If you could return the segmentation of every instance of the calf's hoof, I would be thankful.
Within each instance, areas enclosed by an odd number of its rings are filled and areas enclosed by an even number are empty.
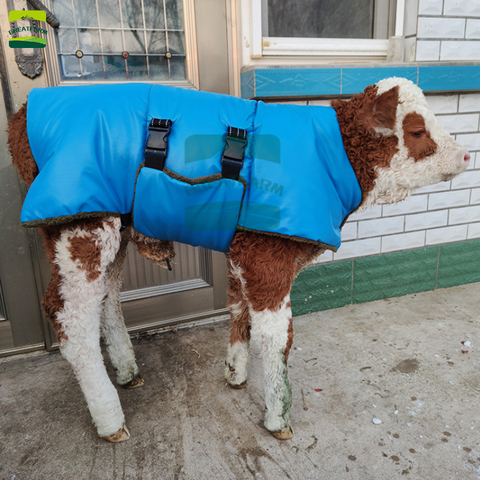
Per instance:
[[[139,375],[138,375],[126,384],[122,385],[123,388],[128,389],[133,389],[141,386],[145,383],[143,378]]]
[[[231,388],[236,389],[242,389],[246,387],[247,382],[245,379],[245,381],[239,384],[236,384],[228,383]]]
[[[286,440],[292,438],[294,435],[293,429],[290,427],[286,430],[273,432],[269,432],[276,438],[282,440]]]
[[[115,434],[103,437],[103,439],[109,442],[113,443],[117,443],[125,441],[129,439],[130,437],[130,433],[126,425],[123,425],[123,427],[115,433]]]
[[[227,361],[226,363],[225,361],[224,377],[227,382],[232,388],[239,389],[246,387],[247,377],[247,371],[245,367],[236,369]]]

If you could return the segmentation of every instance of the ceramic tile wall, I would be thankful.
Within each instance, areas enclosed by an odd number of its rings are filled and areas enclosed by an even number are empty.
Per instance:
[[[475,92],[479,91],[480,68],[480,62],[467,64],[455,61],[448,64],[444,62],[426,65],[420,62],[388,66],[384,63],[373,66],[357,66],[347,65],[331,67],[297,67],[284,68],[256,67],[241,73],[242,83],[242,97],[247,99],[258,98],[267,101],[277,101],[283,97],[301,97],[303,101],[309,97],[318,97],[338,95],[351,95],[363,91],[366,86],[371,85],[385,78],[394,76],[406,78],[417,84],[423,91],[428,93],[458,91],[470,91]]]
[[[405,251],[390,253],[311,266],[303,270],[294,282],[291,294],[293,316],[358,303],[366,302],[430,290],[455,286],[480,281],[480,258],[478,254],[480,239],[449,244],[437,245]]]
[[[480,0],[419,0],[418,11],[416,61],[475,61],[480,60]]]

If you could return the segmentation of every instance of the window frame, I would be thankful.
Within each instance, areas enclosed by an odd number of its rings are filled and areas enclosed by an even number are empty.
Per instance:
[[[138,80],[139,79],[131,80],[94,80],[90,81],[86,80],[66,80],[62,79],[60,62],[58,54],[56,37],[54,29],[48,25],[49,34],[45,51],[45,57],[47,81],[49,86],[89,85],[94,84],[110,84],[128,82],[160,84],[187,88],[200,89],[200,84],[196,29],[194,0],[182,0],[183,4],[185,44],[185,53],[186,59],[185,63],[186,79],[182,80],[156,80],[152,79]],[[47,8],[51,8],[51,1],[47,0]]]
[[[254,60],[276,56],[291,57],[295,56],[310,57],[314,56],[347,57],[387,57],[389,43],[389,39],[354,39],[332,38],[262,37],[262,29],[266,10],[263,6],[262,0],[250,0],[249,24],[250,36],[250,59]],[[396,0],[394,24],[394,37],[403,37],[404,23],[405,0]]]

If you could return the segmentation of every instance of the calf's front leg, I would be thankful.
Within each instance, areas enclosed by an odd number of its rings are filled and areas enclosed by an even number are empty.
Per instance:
[[[227,305],[230,310],[231,319],[230,342],[225,363],[225,378],[230,386],[237,389],[246,387],[250,350],[250,331],[251,327],[249,307],[243,291],[242,282],[241,269],[236,267],[230,260],[228,277],[229,285],[227,293],[228,297]]]
[[[290,348],[293,340],[292,317],[290,295],[287,293],[276,309],[265,309],[257,311],[252,308],[250,312],[252,323],[252,338],[260,344],[263,361],[266,410],[264,424],[267,429],[276,437],[280,439],[287,439],[293,437],[293,430],[290,423],[290,411],[292,404],[292,392],[287,370],[287,361]]]
[[[229,272],[230,285],[229,294],[229,303],[232,314],[231,344],[228,351],[225,373],[230,385],[238,385],[246,379],[246,365],[249,357],[238,353],[245,351],[251,334],[253,340],[260,344],[263,361],[266,411],[264,425],[273,435],[281,439],[291,438],[293,434],[290,422],[290,412],[292,401],[291,387],[287,372],[287,360],[293,339],[292,316],[290,300],[291,284],[299,270],[309,262],[318,249],[311,245],[281,238],[249,232],[236,233],[230,249]],[[245,332],[241,341],[232,342],[238,331]]]

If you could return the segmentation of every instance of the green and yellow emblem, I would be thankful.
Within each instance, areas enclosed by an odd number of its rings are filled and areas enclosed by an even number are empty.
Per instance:
[[[46,44],[46,38],[34,36],[28,36],[28,33],[41,33],[45,35],[48,33],[44,28],[28,26],[16,27],[9,31],[9,35],[20,34],[26,36],[21,36],[9,39],[9,46],[12,48],[45,48]],[[13,22],[21,20],[34,20],[46,22],[46,12],[39,10],[30,11],[22,10],[18,11],[14,10],[9,12],[9,22]]]

